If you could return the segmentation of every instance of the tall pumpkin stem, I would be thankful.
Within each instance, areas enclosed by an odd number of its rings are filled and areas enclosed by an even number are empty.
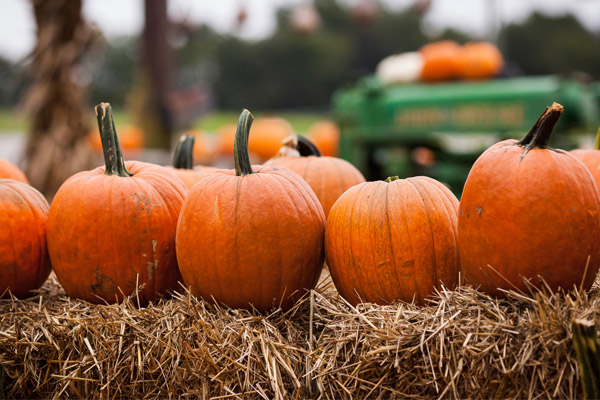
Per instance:
[[[522,159],[530,149],[537,148],[544,149],[548,148],[548,143],[554,127],[561,115],[565,107],[555,102],[549,107],[547,107],[543,114],[539,118],[531,129],[523,139],[517,144],[524,147],[524,150],[521,157]]]
[[[297,136],[297,142],[298,142],[296,147],[301,156],[312,156],[321,157],[322,154],[315,144],[306,138],[302,136]]]
[[[596,150],[600,150],[600,127],[597,132],[596,139],[595,137],[594,149]]]
[[[173,167],[179,169],[193,169],[193,151],[195,140],[195,136],[187,134],[183,134],[180,138],[177,144],[174,152],[173,161]]]
[[[115,126],[111,107],[109,103],[99,103],[95,108],[101,140],[105,165],[105,175],[116,175],[122,177],[129,177],[134,175],[126,169],[124,161],[118,139]]]
[[[253,115],[246,109],[243,109],[238,122],[234,143],[234,162],[236,174],[238,176],[245,176],[253,173],[249,157],[248,142],[249,133],[251,125],[254,119]]]

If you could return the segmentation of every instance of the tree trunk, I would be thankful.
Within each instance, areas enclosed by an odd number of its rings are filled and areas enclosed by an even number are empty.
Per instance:
[[[31,57],[30,73],[31,83],[25,95],[24,104],[25,111],[30,117],[31,124],[25,150],[25,171],[32,185],[51,198],[65,179],[77,172],[91,167],[90,163],[93,158],[87,140],[93,118],[93,111],[88,107],[85,72],[80,66],[80,60],[95,38],[94,32],[83,20],[81,14],[81,0],[32,0],[37,28],[37,42]]]
[[[132,94],[131,103],[136,122],[143,130],[149,147],[170,148],[170,140],[173,129],[173,117],[171,108],[169,104],[168,97],[172,89],[173,55],[173,50],[168,42],[169,26],[167,11],[167,0],[145,0],[145,25],[142,37],[142,53],[139,80]]]

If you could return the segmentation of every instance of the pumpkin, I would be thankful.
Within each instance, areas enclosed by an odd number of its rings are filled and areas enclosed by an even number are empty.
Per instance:
[[[283,168],[256,165],[251,167],[248,151],[248,138],[252,115],[245,109],[240,116],[235,141],[234,170],[220,170],[200,181],[191,189],[184,203],[177,228],[176,247],[180,270],[185,283],[194,295],[209,301],[213,300],[237,308],[254,308],[263,312],[278,306],[287,310],[308,290],[315,286],[322,269],[324,256],[323,244],[325,216],[317,198],[305,181],[293,171]]]
[[[103,146],[105,166],[75,174],[60,187],[51,204],[48,222],[48,248],[54,270],[60,283],[68,295],[95,303],[106,302],[111,303],[120,301],[135,291],[138,285],[145,285],[138,294],[141,303],[149,302],[175,288],[180,278],[176,262],[175,245],[175,231],[180,209],[188,189],[173,173],[158,165],[134,161],[124,162],[114,126],[111,107],[108,103],[102,103],[95,108]]]
[[[423,81],[442,81],[456,78],[458,74],[460,65],[459,60],[461,48],[456,42],[449,40],[444,40],[424,45],[419,51],[423,57],[423,65],[420,76]]]
[[[0,159],[0,179],[12,179],[29,184],[29,182],[26,176],[22,170],[8,160]]]
[[[571,150],[571,154],[578,158],[588,169],[591,173],[599,189],[600,187],[600,128],[597,133],[593,149],[577,149]]]
[[[339,127],[333,121],[322,120],[324,121],[317,121],[310,126],[307,132],[308,137],[321,152],[325,156],[337,156],[339,148],[340,132]]]
[[[326,216],[337,199],[349,188],[366,180],[363,176],[350,162],[339,158],[323,156],[313,143],[303,137],[292,135],[285,140],[283,146],[277,156],[267,161],[264,165],[286,167],[296,172],[306,181],[317,196],[322,206]]]
[[[293,134],[293,130],[287,121],[278,117],[263,117],[256,119],[253,128],[253,134],[248,143],[249,152],[257,156],[262,160],[266,160],[274,156],[278,151],[281,146],[282,141],[287,137]]]
[[[220,127],[217,131],[218,145],[217,143],[218,153],[224,156],[232,157],[234,153],[234,147],[235,135],[237,127],[235,124],[227,124]]]
[[[385,181],[368,182],[357,185],[347,190],[332,207],[327,220],[325,243],[326,259],[334,284],[341,296],[354,305],[362,301],[386,304],[399,300],[421,304],[442,284],[452,289],[458,282],[459,260],[457,245],[457,219],[458,201],[449,189],[432,178],[421,176],[404,179],[389,178]]]
[[[40,287],[48,277],[51,267],[46,244],[46,229],[49,205],[43,195],[30,185],[11,179],[0,179],[0,297],[8,297],[8,289],[15,297],[24,298],[32,295],[31,291]]]
[[[467,42],[461,48],[459,58],[459,62],[458,75],[463,78],[468,79],[483,79],[490,78],[498,74],[501,70],[503,66],[503,57],[497,46],[489,42]]]
[[[492,295],[501,297],[505,294],[500,289],[529,290],[523,279],[529,280],[532,285],[538,285],[538,277],[542,277],[550,289],[572,289],[574,285],[587,289],[592,285],[600,264],[600,195],[591,174],[579,160],[568,152],[547,147],[554,126],[563,111],[563,107],[555,102],[542,115],[521,141],[508,140],[495,144],[484,152],[474,163],[466,181],[459,209],[459,245],[463,271],[468,282]]]
[[[378,79],[385,84],[396,84],[413,83],[419,79],[423,66],[423,55],[419,52],[406,52],[404,53],[390,55],[382,60],[377,64],[375,74]]]
[[[167,166],[186,186],[189,190],[198,181],[218,170],[218,168],[210,166],[198,166],[194,167],[194,163],[195,141],[197,137],[189,134],[183,134],[180,138],[176,146],[173,159],[173,167]]]
[[[274,156],[281,146],[282,141],[294,132],[291,127],[285,119],[277,117],[263,117],[257,118],[253,125],[253,134],[250,138],[248,144],[251,155],[256,157],[261,160],[266,160]],[[223,126],[217,131],[219,154],[229,156],[233,156],[234,152],[234,144],[237,127],[233,124],[228,124]]]
[[[215,155],[215,141],[212,135],[202,131],[192,130],[185,132],[186,135],[194,136],[195,139],[193,147],[193,158],[195,162],[202,165],[211,163]]]

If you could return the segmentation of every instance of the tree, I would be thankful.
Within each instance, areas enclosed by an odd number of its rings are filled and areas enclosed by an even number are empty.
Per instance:
[[[501,35],[505,45],[504,52],[505,58],[516,63],[525,74],[531,75],[554,74],[567,74],[577,71],[586,72],[596,79],[600,79],[600,58],[597,51],[600,47],[600,38],[586,30],[573,15],[555,17],[545,16],[539,13],[533,13],[526,22],[520,25],[508,25],[502,30]]]
[[[148,146],[161,148],[169,148],[174,124],[173,117],[173,111],[168,101],[169,95],[173,88],[173,52],[168,40],[170,29],[167,12],[167,0],[145,0],[145,24],[141,39],[142,44],[141,61],[139,68],[139,79],[131,95],[135,123],[142,128],[146,137]]]

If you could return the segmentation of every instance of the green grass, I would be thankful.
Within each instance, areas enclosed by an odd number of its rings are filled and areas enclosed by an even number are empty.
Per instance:
[[[0,135],[5,134],[24,134],[28,132],[29,128],[29,117],[25,115],[18,113],[14,110],[10,109],[0,109]],[[130,123],[130,120],[127,114],[121,110],[113,110],[114,119],[117,126]],[[90,115],[90,122],[95,128],[96,124],[96,121],[92,111]]]
[[[283,118],[289,122],[296,133],[305,133],[312,124],[319,120],[326,119],[328,115],[315,113],[294,113],[290,112],[272,113],[267,114],[259,111],[257,112],[253,112],[254,118],[269,116],[275,116]],[[217,130],[222,126],[228,124],[237,124],[239,113],[231,111],[218,111],[209,114],[197,120],[193,127],[196,129],[208,132],[213,132]]]
[[[28,128],[27,118],[23,115],[19,115],[14,111],[10,109],[0,109],[0,134],[7,133],[25,133]]]
[[[316,113],[301,113],[291,112],[271,113],[267,114],[259,111],[252,114],[256,117],[269,116],[277,116],[286,119],[297,133],[305,133],[312,123],[318,120],[326,119],[328,115]],[[231,111],[215,111],[197,120],[194,124],[193,128],[209,132],[214,132],[220,127],[227,124],[236,124],[240,113]],[[13,133],[27,133],[29,126],[27,116],[17,114],[16,111],[9,109],[0,109],[0,134]],[[113,109],[116,127],[126,124],[131,124],[131,117],[122,109]],[[96,123],[92,112],[91,111],[90,119],[94,127]]]

